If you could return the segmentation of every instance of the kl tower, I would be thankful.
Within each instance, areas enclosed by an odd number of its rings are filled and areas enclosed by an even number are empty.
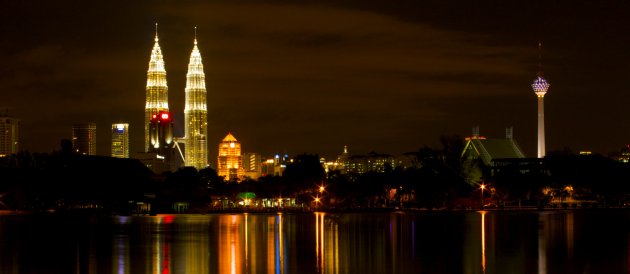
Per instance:
[[[538,127],[537,158],[545,158],[545,138],[544,115],[544,97],[547,92],[550,85],[543,77],[542,65],[540,61],[541,57],[541,45],[540,41],[538,45],[539,51],[539,69],[537,74],[537,78],[533,81],[532,87],[537,97],[538,105]]]

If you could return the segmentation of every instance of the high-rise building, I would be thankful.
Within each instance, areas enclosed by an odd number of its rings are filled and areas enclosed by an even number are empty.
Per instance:
[[[80,154],[87,155],[96,155],[96,123],[81,123],[79,124],[74,124],[72,128],[72,141],[73,151]]]
[[[116,123],[112,125],[112,134],[111,155],[112,157],[121,158],[129,158],[129,123]]]
[[[286,168],[287,165],[294,160],[290,159],[288,154],[280,155],[282,154],[275,154],[273,157],[266,160],[262,163],[261,176],[281,176]]]
[[[153,114],[151,118],[149,130],[149,139],[150,143],[149,152],[156,152],[160,155],[170,155],[174,144],[173,139],[173,124],[171,114],[167,111],[161,111],[156,114]]]
[[[234,136],[230,133],[229,133],[222,141],[219,145],[219,152],[217,166],[217,172],[219,176],[223,176],[226,181],[235,180],[240,180],[244,177],[244,172],[242,164],[241,145]]]
[[[185,115],[185,165],[194,167],[198,169],[202,169],[208,167],[207,142],[207,108],[206,97],[205,76],[201,56],[197,46],[197,40],[195,34],[194,46],[190,56],[188,67],[187,80],[185,92],[185,100],[186,102],[184,111]]]
[[[539,62],[539,69],[537,78],[533,81],[532,87],[537,97],[538,105],[538,131],[537,154],[537,158],[544,158],[546,153],[545,150],[545,137],[544,114],[544,97],[547,92],[550,85],[543,77],[543,72],[541,63]],[[541,51],[541,44],[539,41],[539,60],[541,59],[540,53]]]
[[[262,176],[262,156],[257,153],[243,153],[242,155],[243,163],[244,175],[252,179],[257,179]]]
[[[353,173],[362,174],[372,172],[382,173],[393,170],[396,166],[396,159],[394,156],[387,154],[380,154],[373,151],[365,155],[355,155],[349,156],[345,166],[344,166],[346,173]]]
[[[18,138],[19,136],[19,120],[8,115],[8,108],[0,111],[0,157],[4,157],[18,152],[18,148],[19,142]]]
[[[168,112],[169,108],[168,103],[168,89],[166,75],[165,65],[160,47],[158,43],[157,26],[156,22],[156,32],[154,41],[155,41],[152,51],[147,74],[146,96],[145,109],[145,119],[144,123],[145,133],[145,151],[149,152],[151,143],[150,140],[150,126],[152,118],[153,117],[162,111]]]

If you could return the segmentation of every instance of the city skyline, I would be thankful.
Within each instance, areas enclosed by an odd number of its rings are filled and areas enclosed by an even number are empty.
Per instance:
[[[0,105],[10,107],[12,116],[20,120],[20,148],[35,152],[48,152],[59,149],[59,140],[71,138],[67,129],[73,124],[84,121],[97,122],[97,127],[106,128],[116,121],[129,121],[131,152],[142,151],[142,120],[149,51],[154,42],[154,23],[159,22],[160,44],[168,74],[170,111],[173,115],[175,136],[184,136],[184,117],[186,70],[189,59],[192,28],[198,25],[199,51],[204,56],[208,102],[208,158],[213,162],[217,144],[227,132],[235,133],[248,152],[257,152],[263,155],[313,153],[332,158],[341,153],[345,144],[356,154],[372,151],[394,154],[416,150],[424,145],[439,146],[439,135],[469,136],[472,126],[480,126],[482,136],[502,137],[505,127],[514,126],[514,136],[528,157],[535,157],[537,137],[536,98],[531,93],[531,83],[536,77],[538,61],[537,41],[542,41],[546,79],[553,84],[553,90],[545,99],[545,131],[547,152],[570,148],[576,151],[586,149],[605,154],[619,149],[630,142],[630,127],[626,125],[625,107],[630,101],[627,95],[630,56],[628,52],[630,20],[625,15],[629,4],[579,1],[568,4],[524,1],[508,3],[481,2],[474,5],[462,3],[401,1],[396,5],[377,1],[347,2],[334,1],[295,3],[272,1],[262,4],[258,1],[204,3],[192,1],[185,4],[170,2],[155,3],[145,2],[127,4],[122,12],[115,4],[87,3],[74,7],[61,3],[9,3],[1,16],[1,30],[6,40],[0,44],[0,58],[6,61],[0,81]],[[96,154],[108,155],[111,143],[99,141]],[[108,130],[97,131],[98,140],[109,140]],[[116,13],[117,21],[106,20]]]

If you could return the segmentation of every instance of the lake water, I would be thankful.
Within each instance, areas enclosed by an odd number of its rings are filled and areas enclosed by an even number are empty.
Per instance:
[[[502,212],[350,213],[165,215],[150,217],[80,217],[48,215],[0,215],[0,273],[102,273],[129,274],[152,273],[158,274],[181,273],[398,273],[630,273],[630,211],[593,210],[589,211]]]

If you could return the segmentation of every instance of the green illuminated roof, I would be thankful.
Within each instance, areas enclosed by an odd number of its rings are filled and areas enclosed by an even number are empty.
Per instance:
[[[466,145],[462,156],[468,153],[472,154],[473,157],[479,157],[483,161],[484,165],[488,165],[494,159],[517,158],[525,158],[524,154],[514,139],[470,139]]]

